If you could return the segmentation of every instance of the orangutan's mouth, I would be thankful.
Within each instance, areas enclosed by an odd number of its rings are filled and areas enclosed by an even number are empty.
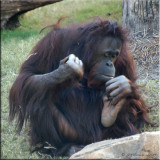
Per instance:
[[[105,83],[115,77],[113,76],[101,74],[95,74],[91,77],[89,77],[88,82],[88,87],[89,87],[93,88],[91,87],[96,88],[104,88]]]
[[[115,78],[113,76],[107,75],[100,75],[107,78]]]
[[[97,80],[102,82],[103,83],[108,81],[112,79],[113,78],[115,77],[109,75],[105,75],[97,74],[95,77]]]

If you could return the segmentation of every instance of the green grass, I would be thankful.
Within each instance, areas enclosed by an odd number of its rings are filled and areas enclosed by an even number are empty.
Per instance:
[[[36,9],[31,12],[26,13],[25,15],[20,17],[22,28],[41,28],[46,25],[55,23],[59,17],[64,16],[68,16],[69,18],[65,20],[64,19],[64,24],[71,23],[79,23],[83,22],[88,21],[88,19],[92,17],[99,16],[108,19],[115,20],[119,22],[121,22],[122,8],[122,1],[120,0],[112,0],[114,1],[108,0],[64,0],[64,1],[47,6]],[[111,16],[108,16],[108,13],[111,13]]]
[[[2,55],[1,63],[2,67],[1,78],[2,87],[1,91],[2,101],[1,111],[2,117],[1,121],[2,143],[2,158],[10,159],[14,158],[18,159],[19,158],[29,158],[28,148],[27,133],[23,132],[20,136],[16,135],[15,130],[15,123],[11,123],[11,125],[8,121],[8,117],[9,109],[8,100],[9,90],[15,79],[19,71],[20,65],[26,58],[31,48],[32,44],[38,40],[35,36],[34,36],[27,39],[19,38],[13,37],[9,39],[2,40],[2,49],[1,47]],[[36,158],[37,154],[35,157]]]
[[[38,30],[36,29],[32,29],[28,30],[30,29],[27,30],[17,29],[12,31],[8,30],[3,30],[2,33],[1,38],[2,40],[7,42],[7,41],[11,39],[14,40],[12,39],[16,40],[20,40],[22,39],[24,40],[29,38],[30,37],[37,36],[38,34]]]
[[[159,94],[158,79],[150,79],[146,78],[148,79],[143,79],[143,80],[141,79],[137,81],[137,84],[141,86],[140,89],[141,94],[143,98],[143,99],[148,107],[149,108],[151,107],[150,111],[149,109],[148,117],[151,122],[159,124],[159,114],[160,116],[159,107]],[[158,131],[160,128],[158,127],[151,127],[150,125],[146,125],[146,123],[144,127],[142,130],[143,132],[146,131]]]
[[[86,21],[92,17],[99,16],[109,19],[119,21],[117,22],[121,23],[121,15],[122,11],[121,0],[114,1],[104,0],[64,0],[64,1],[54,4],[33,10],[20,17],[20,22],[22,26],[13,31],[3,30],[1,36],[1,57],[2,55],[1,63],[2,67],[1,72],[1,98],[2,102],[1,109],[1,131],[2,159],[34,159],[38,158],[39,159],[50,158],[49,156],[43,157],[45,156],[40,157],[35,153],[30,156],[29,149],[29,145],[28,140],[27,129],[23,129],[20,135],[16,135],[15,128],[16,125],[15,120],[13,123],[9,123],[8,118],[9,109],[8,100],[9,91],[19,71],[20,67],[23,62],[28,56],[29,53],[32,48],[37,42],[45,33],[39,34],[40,29],[49,24],[55,23],[60,16],[67,16],[71,17],[64,21],[64,24],[72,23],[74,22],[78,23],[82,23]],[[143,95],[148,104],[151,105],[158,103],[158,87],[157,89],[158,82],[155,80],[147,80],[146,91],[143,90]],[[153,121],[158,122],[158,109],[156,106],[151,113],[150,117]],[[158,129],[149,126],[145,126],[145,131],[152,131]],[[108,16],[108,13],[111,13],[111,16]],[[139,83],[143,83],[141,80]]]

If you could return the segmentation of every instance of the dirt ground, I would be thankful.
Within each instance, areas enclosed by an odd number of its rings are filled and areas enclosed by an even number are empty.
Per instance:
[[[131,37],[130,42],[130,49],[133,55],[135,62],[136,62],[137,74],[139,82],[138,85],[143,86],[139,88],[140,90],[141,95],[148,107],[147,111],[149,112],[148,116],[151,122],[156,122],[154,123],[159,124],[159,100],[158,96],[159,90],[159,64],[160,60],[159,51],[159,37],[158,32],[157,34],[151,35],[141,36],[143,35],[129,36]],[[160,129],[157,127],[150,127],[146,125],[146,128],[144,127],[143,131],[157,131]]]
[[[150,36],[148,35],[144,36],[140,35],[135,35],[137,36],[132,35],[131,37],[130,44],[130,49],[133,54],[133,56],[135,60],[137,68],[137,74],[139,79],[145,79],[143,78],[154,79],[159,79],[159,38],[158,34],[155,34]]]

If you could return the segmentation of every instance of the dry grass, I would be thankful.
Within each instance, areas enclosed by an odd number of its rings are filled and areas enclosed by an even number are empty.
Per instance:
[[[160,116],[159,107],[159,39],[158,34],[152,35],[148,35],[142,36],[142,34],[135,34],[130,37],[132,37],[130,43],[130,48],[136,63],[137,69],[137,74],[139,78],[137,82],[138,86],[139,85],[144,87],[140,87],[141,94],[148,107],[149,114],[148,115],[151,122],[155,122],[155,123],[159,124],[159,114]],[[153,127],[146,125],[145,126],[142,130],[143,131],[158,131],[160,127]]]
[[[138,76],[141,78],[145,78],[147,77],[151,79],[158,79],[159,75],[159,38],[158,34],[154,34],[156,35],[148,35],[141,37],[143,36],[138,36],[134,35],[132,36],[131,43],[130,47],[137,65],[138,71]]]

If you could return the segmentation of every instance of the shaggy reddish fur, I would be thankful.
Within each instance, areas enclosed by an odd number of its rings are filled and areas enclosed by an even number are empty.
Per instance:
[[[54,155],[59,154],[64,155],[68,147],[75,144],[85,145],[94,142],[110,138],[118,138],[135,134],[143,121],[149,123],[147,117],[146,106],[139,93],[137,85],[135,84],[136,76],[134,64],[132,55],[128,49],[126,31],[124,30],[118,25],[116,23],[104,20],[98,20],[84,25],[64,28],[59,25],[60,20],[49,33],[41,39],[31,52],[29,57],[22,65],[20,72],[11,89],[9,97],[10,109],[10,120],[14,119],[15,115],[17,115],[18,119],[17,123],[18,131],[21,131],[24,123],[29,119],[30,126],[31,146],[41,143],[44,147],[48,143],[55,147],[54,149],[50,149],[47,153]],[[103,106],[102,97],[104,93],[104,89],[92,88],[88,87],[88,77],[90,70],[90,62],[92,57],[96,52],[97,47],[103,38],[108,36],[117,37],[122,40],[122,45],[121,52],[115,63],[116,72],[116,76],[123,75],[133,82],[131,84],[133,91],[133,96],[128,96],[127,100],[119,114],[115,123],[110,127],[106,128],[101,125],[101,114]],[[83,79],[78,82],[74,81],[59,85],[57,88],[50,88],[33,90],[30,84],[29,77],[36,74],[42,74],[51,72],[58,68],[60,60],[61,60],[70,54],[74,54],[82,60],[84,64],[85,72]],[[57,125],[58,118],[56,114],[57,110],[67,119],[69,123],[78,133],[78,138],[74,139],[72,136],[66,137],[58,130],[58,123]]]

